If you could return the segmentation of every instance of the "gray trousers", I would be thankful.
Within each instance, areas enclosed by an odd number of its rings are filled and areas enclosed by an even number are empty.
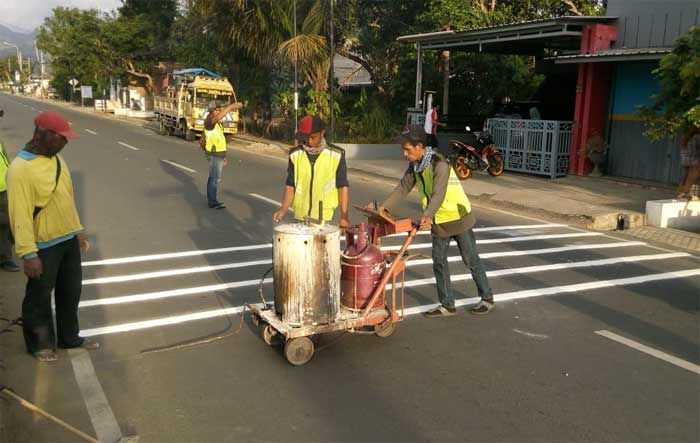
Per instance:
[[[7,193],[6,191],[0,192],[0,262],[11,260],[13,255],[12,254],[13,239],[10,227]]]

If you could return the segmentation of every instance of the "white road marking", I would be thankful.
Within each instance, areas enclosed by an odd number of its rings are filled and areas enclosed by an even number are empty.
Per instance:
[[[97,135],[97,132],[93,131],[89,129],[85,129],[85,131],[91,134],[96,135]]]
[[[674,365],[695,373],[700,375],[700,366],[658,350],[632,340],[609,331],[605,330],[599,330],[594,332],[604,337],[632,348],[667,362]]]
[[[548,287],[500,294],[495,295],[494,299],[498,302],[529,298],[587,291],[597,289],[645,283],[649,282],[692,277],[700,275],[700,269],[692,269],[688,270],[611,280],[605,280],[573,285]],[[178,324],[191,321],[225,316],[242,312],[245,306],[206,311],[142,321],[138,321],[82,330],[81,335],[86,337],[147,329],[161,326]],[[407,316],[414,315],[434,309],[438,304],[431,304],[405,309],[403,313]],[[478,298],[458,299],[455,305],[462,306],[478,303]]]
[[[274,200],[258,194],[254,193],[250,193],[249,195],[256,198],[276,206],[281,206],[281,203]]]
[[[107,284],[121,282],[141,280],[166,277],[216,271],[221,270],[268,264],[272,263],[272,259],[265,259],[254,261],[244,262],[186,268],[175,269],[145,273],[106,277],[84,280],[83,285]]]
[[[76,348],[69,350],[74,374],[88,412],[91,421],[97,435],[97,439],[102,442],[118,442],[122,436],[121,431],[101,385],[95,373],[91,359],[88,353],[85,349]]]
[[[135,151],[139,151],[140,149],[123,142],[119,141],[117,143],[125,147]]]
[[[512,330],[514,331],[513,332],[538,340],[545,340],[549,338],[549,336],[544,334],[542,334],[532,333],[516,328]]]
[[[473,232],[495,232],[515,230],[541,229],[558,228],[568,228],[568,226],[564,224],[539,224],[535,225],[524,225],[502,226],[485,227],[477,228],[473,228]],[[392,234],[385,237],[404,237],[408,234],[404,233],[399,233],[397,234]],[[419,231],[416,235],[429,235],[432,233],[429,231]]]
[[[272,248],[272,244],[260,244],[256,245],[231,247],[212,249],[187,251],[171,253],[167,253],[108,259],[96,261],[84,262],[82,265],[83,267],[108,265],[115,265],[149,261],[153,261],[171,259],[211,254],[255,250],[264,249],[268,249]]]
[[[97,278],[84,280],[82,285],[109,284],[114,283],[158,278],[209,272],[230,269],[271,264],[271,259],[265,259],[243,262],[227,263],[225,264],[173,269],[162,271]],[[481,258],[491,258],[504,256],[508,256],[517,251],[507,251],[507,252],[484,254]],[[423,259],[409,262],[409,266],[415,266],[433,263],[431,259]],[[660,256],[667,258],[686,257],[687,253],[675,253],[671,254],[661,254]],[[575,267],[576,263],[567,263],[559,265],[546,265],[549,266],[556,266]],[[608,259],[607,263],[615,263],[626,258],[615,258],[613,259]],[[448,257],[448,261],[459,261],[459,256]],[[635,257],[627,257],[633,261],[642,259],[638,257],[651,257],[649,256],[639,256]],[[381,249],[388,250],[392,247]],[[506,241],[511,239],[501,239]]]
[[[95,306],[138,302],[212,292],[229,289],[256,286],[260,284],[260,279],[242,281],[172,290],[82,301],[78,304],[80,308]],[[488,271],[487,277],[500,277],[512,275],[544,272],[556,270],[613,265],[614,264],[687,257],[687,253],[675,253],[673,254],[663,254],[605,259],[568,263],[563,263]],[[406,281],[403,287],[415,287],[435,284],[435,278],[426,278]],[[471,274],[460,274],[451,277],[452,282],[471,280]],[[262,284],[269,284],[273,282],[273,278],[266,278]],[[136,274],[137,279],[143,279],[146,274]],[[272,260],[260,260],[266,264],[271,264]],[[193,270],[198,268],[187,268]],[[391,285],[386,286],[390,289]]]
[[[172,166],[179,168],[188,172],[195,173],[196,173],[196,171],[192,169],[174,162],[167,160],[162,159],[161,161]]]
[[[574,238],[587,237],[602,236],[602,233],[592,232],[584,232],[582,233],[554,234],[515,237],[492,239],[484,239],[475,241],[478,244],[486,244],[507,243],[529,241],[568,238]],[[409,249],[419,249],[430,248],[432,247],[432,243],[419,243],[410,245]],[[402,249],[400,245],[391,246],[383,247],[382,250],[390,251]]]

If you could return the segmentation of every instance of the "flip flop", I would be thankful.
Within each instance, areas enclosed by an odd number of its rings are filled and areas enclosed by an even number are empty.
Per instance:
[[[52,350],[48,349],[43,349],[45,350],[40,350],[36,352],[33,354],[36,359],[40,362],[53,362],[58,360],[58,357],[56,353]]]

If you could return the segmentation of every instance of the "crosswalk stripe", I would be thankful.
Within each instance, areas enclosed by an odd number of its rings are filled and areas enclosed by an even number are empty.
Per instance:
[[[195,287],[149,293],[82,301],[78,306],[82,308],[94,306],[122,304],[205,293],[231,289],[256,286],[260,284],[260,279]],[[688,257],[688,253],[671,253],[669,254],[660,254],[624,257],[585,261],[579,262],[563,263],[488,271],[487,277],[499,277],[511,275],[587,267],[605,266],[615,264]],[[405,287],[414,287],[434,284],[434,278],[421,279],[405,281]],[[451,277],[452,282],[468,280],[472,278],[470,274],[460,274]],[[272,284],[272,278],[263,279],[263,284]]]
[[[594,237],[603,235],[602,233],[592,232],[584,232],[580,233],[555,234],[545,235],[538,235],[491,239],[486,239],[476,240],[476,244],[489,244],[506,243],[530,241],[569,238]],[[432,243],[418,243],[410,245],[409,249],[423,249],[432,247]],[[383,247],[382,250],[389,251],[402,249],[400,245],[391,246]]]
[[[178,252],[155,254],[90,261],[82,263],[83,267],[114,265],[163,260],[204,255],[243,251],[261,249],[268,249],[272,247],[271,243],[253,245],[221,248],[185,251]],[[524,225],[506,226],[475,228],[473,232],[493,232],[515,230],[538,229],[547,228],[566,227],[566,225],[554,224],[548,224],[544,225]],[[406,237],[405,233],[401,234],[393,234],[386,237]],[[429,235],[430,231],[422,231],[417,235]]]
[[[659,281],[692,277],[700,275],[700,268],[680,271],[654,274],[642,276],[609,280],[603,280],[585,283],[517,291],[495,295],[494,299],[499,302],[528,298],[586,291],[605,288],[631,285]],[[80,335],[88,337],[147,329],[162,326],[178,324],[193,321],[237,314],[243,312],[244,306],[237,306],[228,308],[192,313],[187,314],[119,324],[82,330]],[[404,315],[409,316],[425,312],[438,305],[432,304],[405,309]],[[478,302],[478,298],[458,299],[456,305],[463,306]]]

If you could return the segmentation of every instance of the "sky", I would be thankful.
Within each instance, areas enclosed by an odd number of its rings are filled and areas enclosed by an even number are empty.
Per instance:
[[[107,12],[115,9],[121,5],[121,0],[0,0],[0,24],[5,25],[18,32],[30,32],[42,24],[45,17],[50,16],[53,8],[58,6],[71,7],[75,7],[85,9],[95,8]]]

